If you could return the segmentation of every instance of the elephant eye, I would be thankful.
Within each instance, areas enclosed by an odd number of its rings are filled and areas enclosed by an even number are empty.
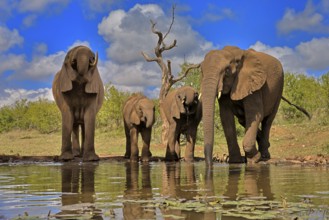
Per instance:
[[[226,67],[225,70],[225,76],[229,76],[231,72],[231,71],[229,67]]]
[[[72,68],[76,70],[77,68],[77,60],[75,59],[74,58],[71,62],[71,64]]]
[[[141,107],[139,107],[138,110],[140,115],[143,115],[143,112]]]
[[[239,65],[240,64],[240,60],[236,60],[236,64]]]

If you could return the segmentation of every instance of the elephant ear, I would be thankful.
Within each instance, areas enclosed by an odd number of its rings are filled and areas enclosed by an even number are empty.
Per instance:
[[[243,65],[241,69],[237,74],[231,90],[231,100],[240,100],[260,89],[264,84],[266,82],[267,74],[262,63],[254,50],[248,50],[243,57]]]
[[[180,119],[180,114],[182,111],[182,107],[184,110],[183,101],[185,101],[181,98],[181,94],[176,93],[174,97],[175,97],[173,102],[171,106],[171,114],[173,118]]]
[[[75,48],[74,48],[68,52],[66,56],[61,70],[60,71],[60,75],[59,79],[60,89],[61,92],[66,92],[72,90],[72,81],[76,78],[76,74],[74,69],[73,69],[71,65],[71,61]]]
[[[100,89],[100,86],[103,86],[97,67],[95,67],[93,71],[91,73],[91,77],[89,77],[89,79],[85,87],[85,92],[88,93],[99,93]]]

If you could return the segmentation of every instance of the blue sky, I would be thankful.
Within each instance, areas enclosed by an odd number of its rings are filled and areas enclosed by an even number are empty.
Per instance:
[[[329,72],[329,0],[292,0],[288,1],[266,0],[238,0],[204,1],[172,0],[143,1],[119,0],[0,0],[0,106],[11,104],[19,99],[25,98],[31,100],[42,98],[52,99],[51,84],[55,73],[60,69],[66,53],[73,46],[83,44],[88,46],[99,53],[99,69],[104,83],[112,82],[118,89],[132,91],[141,91],[150,97],[157,97],[161,80],[160,68],[154,63],[147,63],[141,55],[141,50],[152,56],[157,37],[150,30],[150,18],[157,23],[156,28],[166,33],[171,21],[171,5],[176,5],[174,26],[166,41],[169,45],[173,39],[177,39],[177,47],[163,54],[165,58],[172,61],[174,73],[179,72],[179,65],[186,61],[193,63],[199,63],[210,49],[219,49],[226,45],[235,45],[245,49],[251,48],[268,53],[280,59],[286,72],[301,73],[316,76]]]

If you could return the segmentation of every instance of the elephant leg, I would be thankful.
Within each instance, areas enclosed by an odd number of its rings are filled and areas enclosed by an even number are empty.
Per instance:
[[[262,122],[262,128],[259,135],[258,136],[258,141],[259,151],[261,154],[262,158],[266,160],[271,158],[269,151],[270,143],[269,141],[270,131],[273,121],[275,117],[275,114],[273,114],[268,117],[264,118],[264,119]]]
[[[194,154],[195,146],[197,131],[197,126],[194,124],[193,124],[188,128],[186,137],[187,139],[187,143],[185,151],[185,161],[186,161],[190,162],[194,160]]]
[[[126,159],[130,158],[131,154],[131,147],[130,136],[130,132],[127,124],[125,122],[124,125],[126,140],[126,151],[124,157],[124,158],[128,158]]]
[[[246,124],[245,130],[246,129],[245,135],[243,139],[243,147],[246,155],[250,160],[250,162],[257,162],[261,159],[261,155],[258,151],[256,147],[256,140],[259,127],[260,124],[263,119],[263,109],[262,96],[260,91],[258,91],[253,94],[248,96],[244,99],[244,104]]]
[[[62,141],[61,154],[59,158],[61,160],[67,161],[68,160],[72,160],[74,157],[72,151],[72,143],[71,138],[73,126],[73,116],[72,112],[67,109],[64,114],[63,112],[62,115]]]
[[[92,108],[90,109],[86,109],[86,111],[84,117],[84,124],[85,128],[84,135],[85,135],[83,147],[83,160],[86,161],[98,161],[99,159],[98,155],[95,152],[94,142],[95,132],[95,125],[96,113],[94,109]]]
[[[220,115],[221,121],[226,139],[228,147],[229,157],[229,163],[241,163],[244,161],[241,155],[241,154],[237,139],[235,122],[234,117],[234,115],[231,108],[230,109],[231,104],[229,98],[225,97],[223,97],[219,100],[220,110]]]
[[[72,141],[72,146],[73,156],[75,157],[79,157],[80,155],[80,151],[79,134],[79,124],[75,123],[73,124]]]
[[[152,130],[151,128],[145,128],[141,133],[142,138],[143,142],[143,145],[141,157],[142,161],[145,162],[149,161],[149,159],[152,155],[151,151],[150,150],[150,146]]]
[[[169,125],[168,138],[167,146],[166,150],[166,154],[165,159],[171,161],[177,161],[179,158],[175,150],[175,146],[177,138],[177,133],[176,128],[177,130],[176,123],[173,123]]]
[[[180,158],[181,158],[180,143],[181,133],[177,133],[179,134],[176,134],[176,138],[177,136],[175,143],[175,151],[179,159]]]
[[[138,162],[138,157],[139,153],[138,146],[138,131],[136,127],[134,127],[130,129],[130,139],[131,147],[130,152],[131,152],[130,156],[130,160],[133,162]]]
[[[270,131],[271,127],[274,120],[280,104],[280,98],[274,107],[272,112],[270,115],[263,119],[262,123],[262,127],[261,134],[258,141],[259,150],[263,159],[267,160],[271,158],[271,156],[269,152],[270,142],[269,143]]]

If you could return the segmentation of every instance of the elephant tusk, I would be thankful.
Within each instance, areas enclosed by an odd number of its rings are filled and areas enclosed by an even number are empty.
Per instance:
[[[221,91],[219,91],[217,96],[218,100],[221,96]]]
[[[200,93],[198,97],[198,100],[200,100],[202,95],[202,93]]]
[[[98,52],[96,52],[96,54],[94,62],[89,65],[92,67],[93,67],[97,65],[98,61]]]

